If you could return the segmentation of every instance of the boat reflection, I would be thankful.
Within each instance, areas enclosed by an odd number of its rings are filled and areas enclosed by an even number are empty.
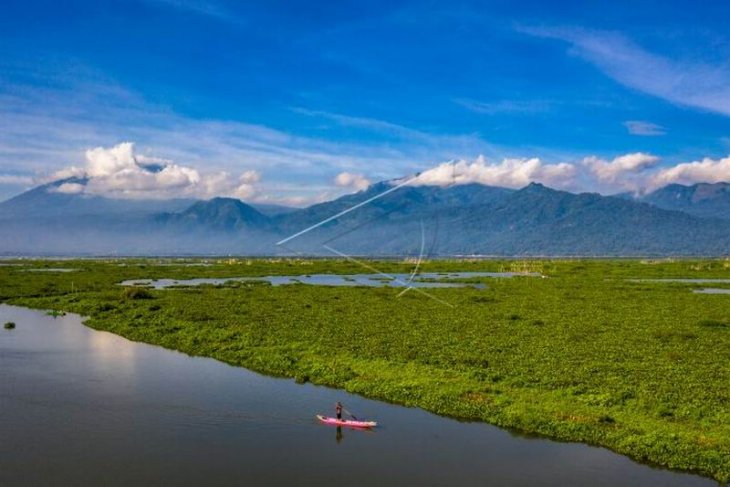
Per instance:
[[[337,444],[340,444],[344,438],[343,429],[346,429],[351,432],[358,433],[364,433],[362,434],[371,433],[371,434],[376,432],[372,429],[368,428],[363,428],[336,426],[336,434],[335,438]]]

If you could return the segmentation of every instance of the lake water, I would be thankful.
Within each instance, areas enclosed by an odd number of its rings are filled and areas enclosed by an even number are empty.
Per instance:
[[[15,321],[16,330],[0,330],[0,485],[142,485],[391,486],[417,485],[438,486],[472,485],[549,486],[580,485],[603,486],[711,486],[717,483],[697,476],[650,468],[601,448],[522,437],[486,424],[460,422],[416,410],[368,400],[336,390],[267,377],[205,358],[196,358],[154,346],[129,341],[118,336],[85,328],[78,317],[70,314],[55,319],[41,312],[0,304],[0,322]],[[331,413],[337,399],[358,416],[379,421],[382,426],[371,432],[341,429],[316,423],[315,413]]]
[[[700,284],[723,283],[730,283],[730,279],[726,278],[657,278],[655,279],[628,279],[628,281],[635,282],[656,282],[677,283]]]
[[[229,278],[200,278],[185,280],[161,279],[154,280],[148,279],[140,279],[123,281],[121,285],[132,286],[150,286],[156,289],[162,289],[175,286],[193,286],[205,284],[214,285],[219,285],[229,281],[244,282],[260,281],[267,282],[275,286],[295,284],[301,284],[331,286],[403,287],[434,288],[457,287],[468,287],[485,288],[483,284],[478,283],[472,284],[453,282],[442,282],[452,279],[491,278],[510,278],[518,276],[539,276],[539,274],[533,274],[505,272],[455,272],[451,273],[421,273],[415,276],[408,274],[355,274],[349,275],[327,274],[298,275],[294,276],[272,276]],[[428,280],[437,280],[441,282],[433,282]]]
[[[730,279],[722,278],[664,278],[660,279],[629,279],[629,281],[634,282],[682,283],[687,284],[721,284],[730,283]],[[730,294],[730,289],[718,288],[702,288],[700,289],[693,289],[692,292],[696,294]]]
[[[730,289],[720,288],[704,288],[700,289],[696,289],[692,291],[695,293],[700,294],[730,294]]]
[[[30,269],[25,269],[24,272],[42,272],[61,273],[78,271],[80,269],[72,268],[34,268]]]

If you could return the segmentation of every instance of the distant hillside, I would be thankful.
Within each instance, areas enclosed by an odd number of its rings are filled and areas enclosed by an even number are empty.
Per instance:
[[[466,239],[456,238],[462,246],[466,242],[476,242],[462,247],[465,251],[481,247],[483,253],[502,253],[511,248],[513,254],[598,255],[685,254],[726,254],[730,252],[730,224],[701,220],[680,212],[661,210],[644,203],[639,203],[589,193],[575,194],[550,189],[538,184],[532,184],[470,217],[468,225],[462,221],[461,226],[468,235]]]
[[[475,184],[443,188],[434,186],[423,186],[415,187],[405,186],[376,199],[339,219],[326,224],[323,229],[338,227],[349,229],[366,225],[371,221],[380,224],[390,221],[398,221],[416,216],[431,215],[442,211],[455,212],[462,208],[488,204],[513,192],[514,190]],[[391,182],[382,182],[370,186],[366,190],[280,216],[274,219],[280,231],[293,233],[317,223],[363,202],[383,194],[393,188]]]
[[[125,215],[137,217],[143,215],[151,215],[163,212],[173,212],[180,211],[190,206],[194,200],[186,199],[154,200],[115,199],[83,194],[71,194],[59,192],[58,188],[65,184],[86,184],[86,180],[78,178],[68,178],[39,186],[10,199],[0,203],[0,218],[57,217],[74,217],[90,215],[103,215],[116,216]]]
[[[330,245],[340,251],[353,254],[380,254],[419,253],[422,245],[438,254],[531,255],[633,255],[690,254],[713,255],[730,253],[730,226],[727,222],[702,220],[680,212],[662,210],[647,204],[593,194],[575,194],[550,189],[538,184],[532,184],[518,191],[508,191],[482,202],[479,198],[462,200],[462,204],[451,206],[447,204],[408,205],[408,210],[386,211],[414,199],[413,193],[389,194],[389,201],[363,218],[341,219],[289,243],[295,249],[303,248],[312,252],[321,247],[320,241],[331,239]],[[470,188],[441,189],[440,201],[455,201],[445,195],[454,190],[470,192]],[[301,221],[313,221],[298,215]]]
[[[0,255],[34,254],[75,255],[106,254],[134,255],[285,254],[296,253],[332,255],[324,245],[350,255],[576,255],[598,256],[665,255],[730,255],[730,221],[711,217],[720,212],[727,193],[727,185],[707,185],[700,187],[668,187],[639,201],[632,198],[570,193],[535,184],[516,190],[474,184],[442,188],[431,186],[393,188],[391,181],[378,183],[360,192],[302,209],[265,212],[234,198],[217,198],[207,201],[151,201],[117,200],[79,194],[58,193],[57,189],[63,182],[56,182],[32,190],[0,204]],[[312,230],[286,242],[284,246],[274,245],[279,241],[314,226]],[[370,199],[368,203],[335,218],[329,219]],[[660,205],[668,207],[671,200],[676,208],[663,210]]]
[[[645,196],[640,200],[664,209],[683,211],[689,214],[705,218],[720,218],[730,220],[730,183],[718,183],[712,184],[701,183],[690,186],[671,184]]]
[[[191,229],[202,229],[221,232],[234,232],[249,229],[263,230],[270,226],[270,219],[251,206],[236,199],[219,197],[206,201],[198,201],[183,211],[176,213],[166,213],[158,216],[157,221],[169,227],[173,226]]]
[[[251,206],[264,215],[271,217],[272,216],[280,215],[290,213],[298,210],[299,208],[292,207],[274,204],[258,203],[252,203]]]

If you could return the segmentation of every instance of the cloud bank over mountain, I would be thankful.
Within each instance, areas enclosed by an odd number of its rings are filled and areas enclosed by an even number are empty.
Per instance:
[[[461,159],[442,163],[415,176],[409,186],[442,186],[478,184],[516,189],[532,183],[540,183],[554,188],[612,194],[623,192],[643,194],[673,183],[685,184],[725,182],[730,180],[730,156],[719,159],[706,158],[696,161],[678,163],[671,166],[663,165],[660,157],[644,152],[634,152],[607,159],[593,155],[572,161],[548,163],[537,157],[493,160],[481,155],[470,161]],[[160,199],[183,198],[207,199],[219,196],[233,197],[248,201],[277,203],[277,195],[263,193],[259,185],[263,177],[259,170],[249,169],[235,175],[225,171],[203,172],[193,167],[179,164],[171,160],[138,153],[133,142],[124,142],[111,147],[97,147],[85,151],[85,165],[67,167],[43,179],[47,182],[75,178],[54,188],[55,192],[67,194],[85,194],[123,199]],[[287,203],[304,206],[347,192],[363,191],[370,186],[371,180],[366,174],[345,171],[338,174],[329,182],[323,181],[323,186],[330,185],[331,190],[323,192],[314,200],[303,199]]]
[[[498,186],[512,188],[519,188],[527,185],[532,182],[540,182],[551,186],[560,188],[565,187],[572,182],[576,174],[576,167],[570,163],[545,164],[539,158],[519,159],[508,158],[496,163],[491,163],[484,156],[480,156],[471,162],[462,160],[443,163],[432,169],[423,172],[410,184],[416,186],[439,186],[458,185],[476,183],[492,186]]]
[[[660,167],[661,157],[642,152],[636,152],[622,155],[609,160],[595,156],[589,156],[577,161],[549,164],[538,158],[520,159],[509,158],[493,162],[480,155],[473,161],[460,160],[443,163],[418,175],[410,184],[414,186],[442,186],[470,184],[474,183],[511,188],[520,188],[532,183],[540,183],[555,188],[599,192],[603,194],[622,192],[644,193],[672,183],[691,184],[706,182],[712,183],[730,181],[730,157],[715,160],[710,158],[692,162]]]
[[[371,181],[362,174],[343,172],[336,176],[334,182],[336,186],[346,188],[350,188],[354,189],[358,191],[363,190],[370,186]]]
[[[652,175],[651,182],[651,188],[657,188],[671,183],[690,184],[701,182],[713,183],[730,181],[730,156],[719,159],[704,158],[700,161],[696,161],[678,164],[674,166],[663,169]]]
[[[87,150],[85,154],[85,167],[70,166],[51,175],[51,181],[74,177],[86,180],[85,184],[70,182],[60,185],[55,191],[68,194],[83,193],[118,198],[143,199],[161,199],[187,197],[206,199],[218,196],[230,196],[248,200],[257,194],[256,185],[262,177],[256,170],[248,170],[236,176],[223,171],[219,172],[201,173],[195,168],[179,165],[170,160],[136,154],[133,142],[124,142],[109,148],[99,147]]]

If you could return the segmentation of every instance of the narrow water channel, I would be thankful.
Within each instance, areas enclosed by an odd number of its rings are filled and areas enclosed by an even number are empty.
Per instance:
[[[693,475],[652,468],[601,448],[522,437],[486,424],[459,422],[425,412],[364,399],[336,390],[267,377],[206,358],[196,358],[154,346],[132,342],[113,334],[88,329],[75,314],[54,318],[38,311],[0,304],[0,323],[15,321],[15,330],[0,330],[0,485],[157,485],[376,486],[381,487],[410,485],[439,486],[473,485],[548,486],[582,485],[601,486],[713,486],[713,481]],[[336,428],[316,423],[315,413],[332,413],[334,402],[339,400],[356,415],[377,420],[383,426],[371,432]]]

